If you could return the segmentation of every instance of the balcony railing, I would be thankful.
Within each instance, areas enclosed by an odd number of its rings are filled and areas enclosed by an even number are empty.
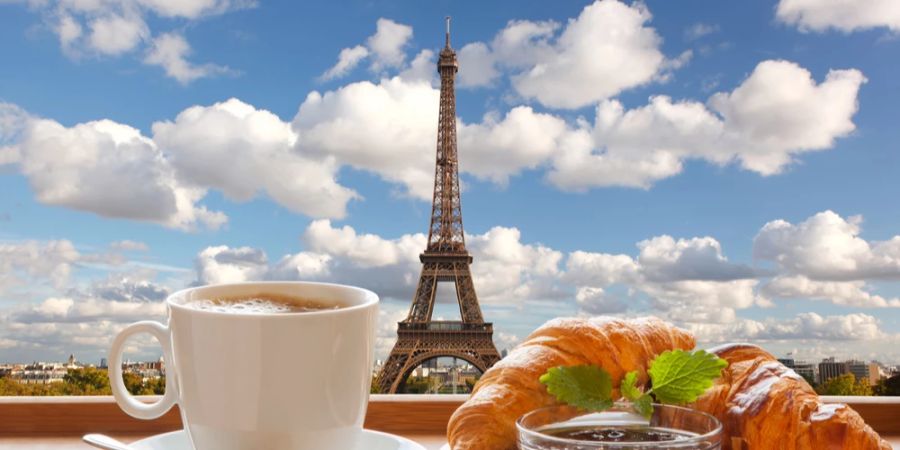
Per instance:
[[[488,323],[480,324],[466,323],[459,321],[435,321],[427,323],[399,322],[399,331],[405,331],[452,332],[492,332],[492,324]]]

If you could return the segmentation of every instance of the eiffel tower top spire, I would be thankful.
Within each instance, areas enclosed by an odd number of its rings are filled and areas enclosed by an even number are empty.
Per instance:
[[[455,92],[455,78],[458,68],[456,53],[450,46],[450,16],[445,19],[447,28],[445,46],[441,51],[437,67],[441,79],[440,102],[438,124],[435,181],[433,195],[433,204],[429,232],[428,244],[424,254],[468,255],[465,246],[461,210],[458,171]]]
[[[446,21],[446,37],[445,48],[451,49],[450,38],[450,32],[451,16],[447,16],[445,17]]]

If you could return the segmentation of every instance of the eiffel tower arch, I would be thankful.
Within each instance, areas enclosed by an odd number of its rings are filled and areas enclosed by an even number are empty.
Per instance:
[[[405,381],[413,370],[427,360],[447,356],[465,360],[483,372],[499,361],[500,356],[492,340],[492,324],[484,321],[470,271],[472,259],[465,246],[461,209],[458,169],[454,83],[458,65],[455,51],[450,47],[450,20],[448,16],[445,46],[440,53],[438,64],[441,82],[434,192],[427,247],[420,257],[422,268],[414,297],[407,317],[398,324],[398,339],[375,381],[381,393],[396,393],[405,386]],[[452,283],[455,287],[461,321],[432,321],[438,283]]]

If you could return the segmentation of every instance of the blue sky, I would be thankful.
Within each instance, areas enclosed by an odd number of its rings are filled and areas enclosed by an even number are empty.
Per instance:
[[[498,347],[512,346],[549,317],[583,314],[658,315],[694,331],[703,344],[735,340],[757,341],[779,355],[856,357],[900,363],[895,343],[900,333],[900,221],[896,113],[900,92],[900,11],[888,0],[862,7],[818,0],[747,2],[438,2],[0,2],[0,348],[0,360],[62,359],[72,351],[85,360],[98,360],[115,330],[134,319],[162,316],[160,299],[173,290],[199,283],[283,278],[337,281],[371,287],[384,297],[378,354],[390,348],[395,322],[404,316],[414,287],[428,216],[437,109],[434,53],[443,43],[443,16],[453,15],[453,44],[462,61],[457,92],[464,219],[485,316],[496,323]],[[143,342],[131,350],[137,356],[159,353]],[[453,306],[444,303],[437,314],[452,318]],[[342,59],[348,70],[331,70]]]

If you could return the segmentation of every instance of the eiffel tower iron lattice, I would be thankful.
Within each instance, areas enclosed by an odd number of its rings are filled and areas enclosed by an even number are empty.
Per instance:
[[[501,359],[492,340],[492,324],[484,322],[470,271],[472,259],[465,246],[461,211],[457,153],[455,92],[454,83],[458,65],[455,51],[450,47],[450,20],[448,16],[445,46],[440,53],[438,65],[441,81],[434,194],[427,246],[419,258],[423,265],[415,294],[407,317],[398,324],[398,339],[375,381],[377,387],[381,393],[395,393],[403,390],[407,378],[413,370],[424,362],[439,357],[454,357],[467,361],[483,372]],[[432,321],[437,285],[441,282],[454,283],[462,321]]]

